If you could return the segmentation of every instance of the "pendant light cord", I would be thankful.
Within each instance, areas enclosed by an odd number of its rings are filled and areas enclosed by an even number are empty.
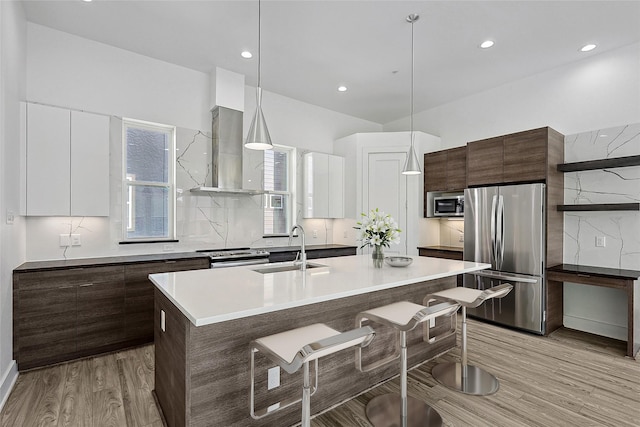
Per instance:
[[[415,65],[414,42],[414,26],[415,18],[413,18],[411,22],[411,52],[412,56],[411,69],[411,82],[410,105],[410,128],[411,148],[413,149],[414,142],[413,131],[413,123],[414,101],[414,69]]]
[[[260,88],[261,84],[261,2],[262,1],[258,0],[259,5],[258,14],[258,64],[257,83],[257,87]]]

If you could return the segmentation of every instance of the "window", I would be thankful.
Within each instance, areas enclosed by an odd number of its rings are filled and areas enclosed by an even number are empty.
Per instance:
[[[123,232],[125,241],[174,240],[174,167],[175,139],[175,127],[164,125],[126,119],[123,122],[124,161],[123,194]]]
[[[268,236],[273,235],[288,235],[290,229],[292,225],[292,219],[295,202],[293,197],[294,191],[295,163],[295,149],[291,147],[276,146],[271,150],[264,150],[264,190],[270,192],[264,196],[264,235]]]

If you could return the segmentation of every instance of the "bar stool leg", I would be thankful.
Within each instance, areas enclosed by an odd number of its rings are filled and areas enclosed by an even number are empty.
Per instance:
[[[310,399],[311,393],[310,388],[309,369],[309,365],[308,361],[303,363],[303,387],[302,406],[301,427],[310,427]]]
[[[407,389],[407,344],[405,331],[400,331],[400,396],[394,393],[390,393],[373,398],[366,406],[366,413],[367,417],[374,427],[394,427],[399,425],[402,427],[442,427],[442,419],[438,412],[421,400],[408,396]]]
[[[472,365],[468,365],[467,352],[467,328],[466,307],[462,306],[461,348],[461,362],[456,362],[442,363],[435,366],[432,370],[432,376],[439,382],[449,388],[467,394],[484,396],[492,394],[498,391],[499,387],[499,383],[496,377],[482,369]]]

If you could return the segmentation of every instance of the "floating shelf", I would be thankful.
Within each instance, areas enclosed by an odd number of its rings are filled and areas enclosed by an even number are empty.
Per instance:
[[[593,170],[608,168],[612,168],[636,166],[640,166],[640,155],[630,156],[606,159],[559,164],[557,166],[557,170],[560,172],[569,172]]]
[[[557,205],[557,211],[563,211],[567,212],[572,211],[640,211],[640,203],[612,203],[608,204],[585,204],[563,205]]]

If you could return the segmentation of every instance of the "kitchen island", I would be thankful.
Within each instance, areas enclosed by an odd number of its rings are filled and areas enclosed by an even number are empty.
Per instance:
[[[155,286],[155,393],[168,426],[237,426],[294,425],[301,418],[298,404],[257,421],[249,416],[250,357],[249,344],[253,339],[321,321],[338,330],[353,329],[355,315],[364,310],[403,300],[421,303],[426,294],[455,286],[455,276],[487,268],[487,264],[423,257],[416,257],[409,267],[396,268],[386,265],[381,269],[374,269],[368,255],[313,260],[323,266],[300,271],[265,273],[255,271],[266,266],[251,266],[149,275]],[[354,353],[346,351],[324,358],[320,363],[319,388],[312,400],[312,413],[317,413],[352,397],[398,373],[398,365],[393,364],[365,373],[357,371],[354,364]],[[301,392],[301,374],[282,374],[277,387],[268,390],[267,369],[274,365],[262,357],[256,357],[256,407],[267,406]],[[431,345],[422,342],[422,330],[418,328],[408,335],[409,353],[409,367],[422,362],[455,347],[455,336]],[[391,331],[376,325],[377,337],[365,353],[365,363],[392,353],[396,344]],[[444,321],[436,323],[433,333],[446,330],[448,325]]]

